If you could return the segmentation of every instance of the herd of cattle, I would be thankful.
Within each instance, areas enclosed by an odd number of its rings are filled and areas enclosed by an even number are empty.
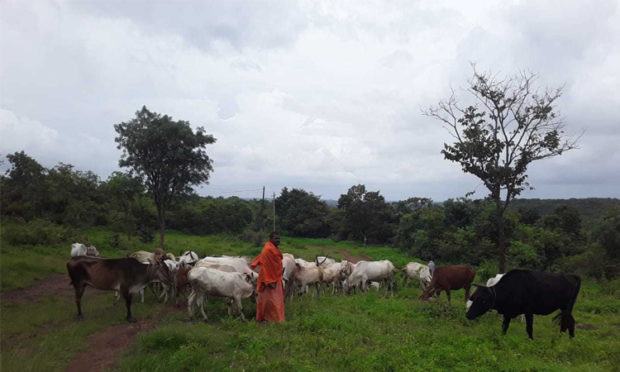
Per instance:
[[[154,252],[138,251],[125,258],[109,259],[98,258],[99,254],[95,247],[74,243],[71,250],[71,259],[66,265],[75,293],[78,320],[82,318],[81,299],[87,285],[98,289],[115,291],[118,297],[122,295],[126,303],[128,321],[135,321],[131,312],[132,293],[141,293],[144,302],[144,290],[149,284],[164,302],[175,296],[178,305],[179,296],[186,292],[188,312],[191,318],[197,308],[205,320],[209,319],[204,310],[206,297],[224,298],[228,305],[228,313],[231,317],[235,309],[244,320],[241,299],[256,296],[256,285],[258,273],[250,268],[251,258],[226,256],[201,258],[193,251],[182,252],[178,258],[159,249]],[[533,338],[533,314],[546,315],[560,309],[560,330],[574,336],[575,322],[571,312],[580,288],[580,278],[574,275],[545,273],[526,270],[513,270],[490,279],[485,285],[473,283],[476,272],[467,265],[438,266],[431,275],[428,266],[415,262],[410,262],[402,269],[405,284],[408,280],[416,280],[424,291],[419,299],[428,300],[444,291],[450,303],[450,291],[464,289],[468,319],[474,319],[493,309],[503,316],[503,333],[505,334],[512,318],[524,313],[528,337]],[[287,300],[306,293],[314,286],[316,297],[330,288],[332,294],[340,293],[349,294],[374,288],[385,288],[386,294],[396,291],[395,267],[389,260],[352,262],[345,260],[337,262],[332,258],[317,256],[312,263],[284,252],[283,257],[283,281]],[[478,287],[470,297],[471,286]]]

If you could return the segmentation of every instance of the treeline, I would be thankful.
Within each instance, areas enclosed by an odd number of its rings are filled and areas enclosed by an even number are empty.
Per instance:
[[[477,266],[489,275],[496,271],[497,235],[493,204],[487,200],[458,199],[437,203],[427,198],[413,197],[399,202],[387,202],[380,192],[367,190],[364,185],[354,185],[338,199],[337,207],[331,207],[313,193],[298,189],[283,189],[275,201],[276,226],[283,234],[299,237],[330,237],[337,240],[350,239],[366,244],[389,244],[423,260],[433,259],[443,263],[468,263]],[[65,240],[71,229],[77,230],[92,226],[104,226],[120,234],[151,242],[157,227],[157,213],[153,201],[139,181],[125,173],[115,172],[104,181],[90,171],[79,171],[70,165],[61,163],[48,170],[22,151],[7,156],[10,168],[0,179],[2,216],[4,221],[3,240],[16,244],[44,244]],[[620,206],[612,199],[608,210],[599,210],[597,225],[585,224],[579,209],[572,203],[557,203],[552,210],[540,210],[545,201],[529,203],[516,202],[504,217],[508,244],[507,267],[572,271],[599,278],[618,276],[620,269]],[[260,245],[273,224],[271,201],[204,197],[191,195],[175,200],[166,214],[166,224],[169,228],[193,234],[228,233]]]

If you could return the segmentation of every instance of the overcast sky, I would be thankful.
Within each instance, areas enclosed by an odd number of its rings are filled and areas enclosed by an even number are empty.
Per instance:
[[[579,149],[531,165],[528,178],[535,189],[522,195],[529,198],[620,197],[620,3],[616,1],[315,1],[21,1],[1,0],[0,5],[0,156],[23,150],[47,168],[62,162],[95,172],[104,180],[119,167],[113,124],[132,119],[143,105],[153,111],[191,122],[193,127],[202,126],[218,140],[206,150],[215,162],[210,184],[199,188],[200,195],[260,197],[262,185],[277,195],[284,186],[302,188],[328,199],[336,199],[353,185],[362,183],[393,201],[419,195],[439,201],[476,191],[474,199],[488,194],[476,177],[462,173],[458,165],[443,159],[440,150],[451,135],[436,121],[422,115],[420,110],[450,95],[451,86],[460,97],[471,73],[470,61],[480,69],[508,75],[525,69],[537,73],[540,87],[566,85],[558,105],[569,135],[580,136]]]

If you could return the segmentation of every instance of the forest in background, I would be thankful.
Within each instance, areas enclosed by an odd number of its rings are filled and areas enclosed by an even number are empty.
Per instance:
[[[318,196],[306,190],[284,188],[275,199],[275,226],[286,236],[360,241],[365,244],[388,244],[422,260],[432,259],[441,263],[466,263],[477,266],[485,276],[496,273],[496,231],[492,204],[489,200],[451,199],[439,203],[425,197],[413,196],[405,200],[388,202],[379,191],[367,190],[364,185],[353,185],[340,196],[336,206],[331,206]],[[154,203],[140,182],[127,173],[115,172],[104,181],[91,171],[83,171],[63,162],[48,170],[22,151],[7,155],[9,169],[0,179],[3,240],[14,245],[43,245],[72,240],[89,241],[83,232],[87,227],[102,226],[115,232],[109,245],[120,247],[122,235],[139,237],[143,242],[153,243],[157,226],[157,213]],[[570,271],[596,278],[614,278],[620,273],[620,199],[588,198],[562,200],[516,199],[504,217],[508,240],[508,266],[555,271]],[[166,214],[167,228],[193,234],[228,234],[260,246],[273,225],[272,200],[203,197],[190,193],[175,200]]]

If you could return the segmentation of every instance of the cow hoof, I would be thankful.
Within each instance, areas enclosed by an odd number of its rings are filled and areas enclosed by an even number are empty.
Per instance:
[[[80,314],[76,316],[76,320],[78,321],[82,321],[84,320],[84,316],[81,314]]]
[[[130,323],[136,323],[137,321],[135,318],[131,317],[132,318],[127,318],[127,321]]]

